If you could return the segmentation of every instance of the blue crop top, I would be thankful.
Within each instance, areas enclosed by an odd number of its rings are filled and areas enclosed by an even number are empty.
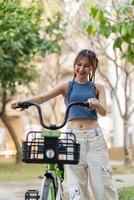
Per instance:
[[[65,102],[66,106],[73,102],[78,102],[80,101],[85,102],[90,98],[97,98],[95,85],[94,84],[93,82],[89,81],[87,83],[83,84],[78,83],[75,81],[70,81],[69,84],[68,92],[65,98]],[[70,109],[68,117],[68,122],[69,120],[78,119],[86,119],[97,120],[97,113],[95,109],[89,109],[85,107],[77,106],[72,106]]]

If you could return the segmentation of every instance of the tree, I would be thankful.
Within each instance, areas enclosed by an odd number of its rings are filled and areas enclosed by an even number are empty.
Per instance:
[[[114,85],[111,78],[99,68],[100,73],[110,87],[113,95],[115,99],[118,106],[119,111],[124,123],[124,146],[125,160],[125,164],[131,163],[131,154],[129,142],[128,129],[128,122],[134,111],[131,105],[132,91],[132,74],[134,70],[133,66],[134,62],[134,15],[133,11],[134,5],[134,1],[127,1],[122,4],[116,0],[112,0],[111,3],[103,5],[96,5],[89,8],[89,12],[90,20],[83,24],[86,28],[86,32],[88,33],[89,37],[94,37],[94,43],[97,47],[101,53],[101,55],[106,57],[108,61],[110,61],[114,67],[115,76],[115,80]],[[125,101],[124,102],[122,110],[122,103],[120,97],[118,93],[118,88],[119,84],[122,84],[123,92]],[[113,48],[113,54],[109,54],[107,50],[108,50],[109,46]],[[119,79],[119,74],[122,74],[122,83]]]
[[[0,106],[0,117],[2,121],[10,133],[15,145],[17,152],[16,159],[19,163],[21,156],[21,146],[15,131],[10,123],[9,123],[6,112],[6,105],[12,98],[16,94],[17,90],[16,89],[18,85],[23,85],[29,87],[31,82],[36,79],[38,74],[34,65],[29,63],[34,60],[36,56],[44,56],[48,53],[58,53],[60,50],[60,42],[62,39],[62,33],[63,29],[60,25],[61,20],[61,16],[58,12],[54,18],[48,18],[44,25],[42,22],[43,16],[44,11],[40,2],[33,1],[27,6],[22,5],[21,0],[1,0],[0,3],[0,97],[1,101]]]

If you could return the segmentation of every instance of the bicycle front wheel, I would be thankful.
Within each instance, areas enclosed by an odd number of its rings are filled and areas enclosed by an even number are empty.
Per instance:
[[[42,187],[41,191],[40,200],[56,200],[56,191],[54,183],[52,178],[50,178],[44,177],[43,184],[42,182]]]

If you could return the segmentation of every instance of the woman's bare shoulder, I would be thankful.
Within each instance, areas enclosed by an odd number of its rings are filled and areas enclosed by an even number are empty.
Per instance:
[[[68,90],[68,87],[69,81],[61,81],[61,82],[57,84],[57,87],[61,88],[64,94],[66,94]]]
[[[69,81],[61,81],[61,82],[56,85],[63,88],[67,88],[68,86]]]
[[[104,84],[100,83],[95,83],[95,86],[98,94],[103,93],[105,93],[105,88]]]
[[[95,83],[95,85],[96,89],[101,90],[105,89],[105,88],[104,84],[100,83],[96,82],[98,83]]]

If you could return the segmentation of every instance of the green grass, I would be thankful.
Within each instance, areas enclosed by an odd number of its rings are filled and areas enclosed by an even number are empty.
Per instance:
[[[18,180],[31,179],[35,179],[39,177],[39,176],[43,176],[44,172],[44,165],[42,164],[27,164],[23,163],[19,164],[15,164],[15,160],[13,159],[0,159],[0,181],[11,181]]]
[[[23,163],[19,164],[15,164],[15,160],[13,159],[0,159],[0,179],[1,181],[16,180],[29,179],[33,179],[43,175],[44,171],[44,165],[42,164],[27,164]],[[114,166],[113,169],[113,174],[134,174],[134,167],[116,166]]]
[[[119,191],[119,200],[134,200],[134,185],[133,187],[123,188]]]
[[[15,160],[13,159],[0,159],[0,181],[2,182],[6,181],[25,180],[32,179],[36,179],[40,176],[43,176],[44,172],[44,165],[42,164],[25,164],[23,163],[19,164],[15,164]],[[134,185],[133,187],[123,188],[119,190],[119,200],[134,200]],[[127,167],[121,166],[117,166],[113,168],[113,173],[116,174],[129,174],[134,173],[134,167]]]

